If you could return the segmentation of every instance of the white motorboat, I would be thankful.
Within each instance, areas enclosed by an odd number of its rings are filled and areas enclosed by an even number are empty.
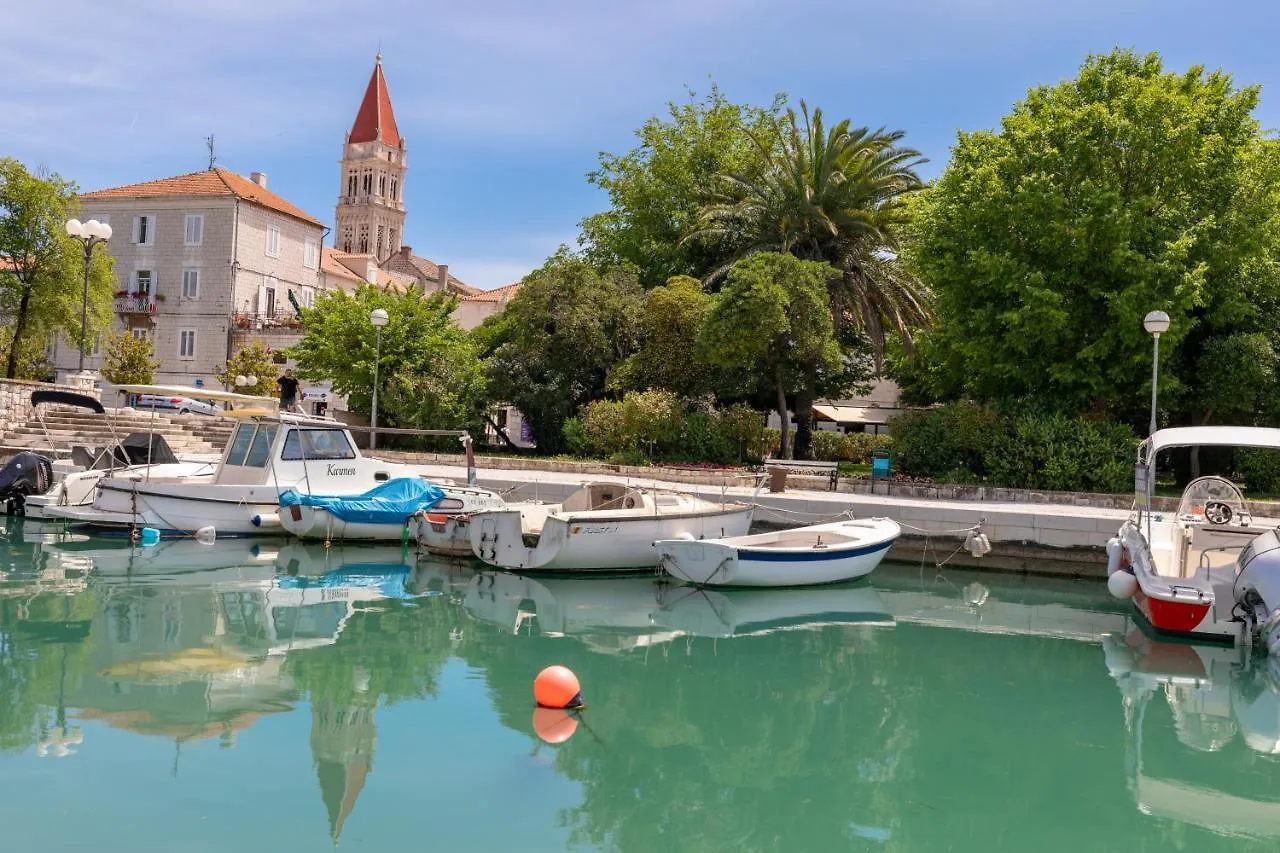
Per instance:
[[[691,635],[721,638],[752,636],[787,630],[810,630],[833,626],[865,626],[882,627],[896,625],[895,620],[877,590],[866,582],[804,589],[776,590],[741,589],[725,590],[693,589],[687,586],[669,587],[661,593],[659,606],[653,617],[655,624]]]
[[[1127,786],[1142,813],[1202,827],[1230,836],[1272,839],[1280,837],[1280,798],[1276,794],[1280,773],[1274,760],[1280,753],[1280,687],[1267,661],[1249,654],[1248,650],[1216,644],[1194,644],[1153,638],[1138,628],[1102,636],[1105,663],[1120,690],[1124,712]],[[1143,734],[1154,726],[1165,726],[1171,733],[1156,732],[1163,759],[1152,769],[1144,762]],[[1164,698],[1169,710],[1147,719],[1148,704],[1158,695]],[[1171,754],[1172,734],[1181,748]],[[1206,779],[1216,780],[1207,788]]]
[[[454,488],[448,489],[446,496],[433,506],[418,513],[414,520],[416,540],[430,553],[449,556],[472,556],[470,528],[473,513],[508,506],[499,494],[480,489]]]
[[[662,540],[654,543],[658,553],[659,567],[676,579],[702,586],[786,587],[833,583],[865,577],[880,563],[901,532],[900,526],[890,518],[854,519],[758,534],[724,538]]]
[[[218,456],[193,454],[175,455],[162,436],[136,432],[121,439],[117,437],[113,418],[95,397],[71,392],[43,389],[32,392],[30,402],[48,443],[47,463],[39,463],[35,458],[44,454],[35,451],[17,455],[10,463],[22,467],[25,457],[36,476],[26,478],[28,482],[7,475],[9,466],[0,475],[0,484],[12,481],[8,487],[0,485],[0,503],[11,497],[6,492],[12,488],[16,511],[30,519],[40,521],[51,519],[47,511],[50,506],[86,506],[92,503],[99,480],[106,476],[141,476],[147,473],[163,476],[195,477],[213,474]],[[80,446],[71,447],[70,459],[53,459],[67,450],[58,446],[44,418],[45,405],[68,406],[83,409],[102,416],[112,436],[110,445],[96,450]],[[37,482],[45,487],[33,490]]]
[[[204,527],[213,526],[218,536],[283,534],[279,514],[280,495],[287,490],[327,495],[355,495],[395,478],[419,477],[411,466],[362,456],[349,432],[340,422],[276,411],[276,400],[200,389],[197,395],[244,408],[226,410],[222,414],[240,419],[211,478],[160,477],[148,471],[141,477],[104,477],[99,483],[96,497],[89,507],[50,507],[49,514],[78,526],[105,531],[129,531],[142,527],[156,528],[162,536],[187,536]],[[128,393],[195,394],[195,389],[132,385],[120,387]]]
[[[587,483],[559,504],[512,504],[505,508],[479,511],[472,516],[469,532],[473,554],[488,564],[511,570],[602,571],[655,568],[659,559],[653,542],[668,539],[744,536],[752,520],[753,507],[747,504],[710,501],[684,493],[636,488],[614,483]]]
[[[1237,485],[1220,476],[1202,476],[1187,484],[1175,514],[1152,512],[1155,465],[1159,452],[1172,448],[1220,446],[1280,449],[1280,429],[1252,427],[1202,426],[1160,429],[1139,445],[1135,482],[1138,488],[1133,512],[1107,544],[1109,589],[1118,597],[1129,597],[1150,624],[1160,632],[1219,641],[1240,641],[1251,628],[1247,621],[1253,610],[1237,609],[1236,584],[1241,554],[1260,535],[1274,530],[1278,520],[1255,517]],[[1280,563],[1264,560],[1255,568],[1254,580],[1264,573],[1280,583]],[[1271,609],[1280,606],[1280,600],[1269,602]]]

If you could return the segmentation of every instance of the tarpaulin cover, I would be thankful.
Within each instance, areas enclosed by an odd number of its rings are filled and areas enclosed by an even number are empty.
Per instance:
[[[279,506],[286,507],[297,505],[323,508],[337,518],[349,523],[364,523],[401,525],[416,512],[429,508],[445,497],[442,489],[420,478],[396,478],[358,495],[333,496],[302,494],[292,488],[280,493]]]

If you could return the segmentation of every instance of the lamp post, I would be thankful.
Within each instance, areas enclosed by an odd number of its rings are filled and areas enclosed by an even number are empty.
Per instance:
[[[1159,343],[1160,335],[1170,328],[1170,317],[1163,311],[1157,310],[1148,313],[1145,317],[1143,323],[1145,330],[1154,336],[1154,344],[1151,407],[1149,434],[1154,434],[1157,428],[1156,416],[1157,408]]]
[[[370,322],[375,327],[376,341],[374,375],[372,393],[371,418],[370,449],[376,449],[377,410],[378,396],[378,378],[380,355],[381,329],[389,323],[389,317],[386,310],[379,308],[370,312]]]
[[[92,219],[82,223],[74,218],[67,221],[65,226],[67,234],[81,242],[84,254],[84,278],[82,298],[81,335],[78,373],[83,374],[87,337],[87,300],[93,249],[97,244],[106,242],[111,236],[112,230],[109,224]]]

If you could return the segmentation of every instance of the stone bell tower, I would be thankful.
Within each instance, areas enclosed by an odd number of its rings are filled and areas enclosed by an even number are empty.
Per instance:
[[[347,135],[341,165],[341,187],[336,210],[335,247],[340,252],[371,254],[381,263],[399,250],[402,244],[405,213],[403,202],[406,145],[397,128],[379,55],[351,130]]]

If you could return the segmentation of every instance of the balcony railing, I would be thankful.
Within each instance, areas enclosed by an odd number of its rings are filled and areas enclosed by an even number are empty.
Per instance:
[[[235,314],[234,323],[234,329],[241,331],[292,332],[302,334],[302,324],[294,311],[282,309],[272,313],[243,312]]]
[[[155,314],[157,310],[157,302],[153,296],[145,294],[130,294],[126,295],[119,295],[114,298],[113,309],[116,314]]]

